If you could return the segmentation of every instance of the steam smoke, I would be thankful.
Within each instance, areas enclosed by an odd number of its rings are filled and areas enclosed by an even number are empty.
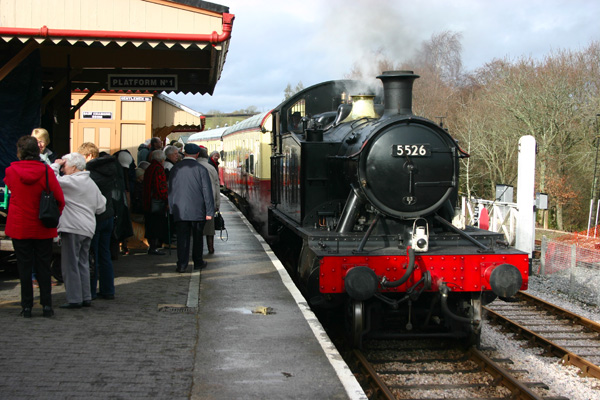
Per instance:
[[[314,42],[326,43],[330,50],[325,56],[328,62],[338,70],[346,71],[347,77],[363,80],[367,86],[365,90],[373,92],[372,88],[381,87],[381,82],[375,78],[384,70],[395,69],[412,58],[422,41],[414,32],[414,23],[405,20],[399,9],[397,2],[390,0],[361,0],[349,1],[335,0],[328,2],[328,13],[323,20],[323,32],[315,36]],[[391,60],[394,65],[382,65],[383,60]]]

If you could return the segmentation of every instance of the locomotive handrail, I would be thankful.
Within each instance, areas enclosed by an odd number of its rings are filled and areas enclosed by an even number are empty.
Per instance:
[[[353,251],[354,254],[359,254],[364,252],[364,246],[365,246],[368,239],[376,224],[379,220],[381,216],[381,214],[377,214],[375,218],[369,227],[358,246],[357,250]]]
[[[480,242],[465,232],[459,229],[443,218],[436,214],[434,217],[436,220],[452,230],[453,231],[466,239],[478,247],[487,252],[493,252],[493,250],[489,247]]]

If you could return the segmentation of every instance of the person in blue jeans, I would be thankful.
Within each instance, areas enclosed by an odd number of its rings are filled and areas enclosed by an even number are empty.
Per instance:
[[[107,200],[106,211],[96,216],[96,230],[92,239],[91,248],[94,255],[95,267],[90,279],[92,299],[100,298],[111,300],[115,298],[114,274],[110,248],[111,238],[113,230],[114,219],[116,215],[113,199],[113,189],[118,190],[120,184],[118,171],[119,165],[115,157],[108,155],[99,157],[99,150],[94,143],[86,142],[81,145],[77,151],[86,157],[86,170],[90,171],[90,176]]]

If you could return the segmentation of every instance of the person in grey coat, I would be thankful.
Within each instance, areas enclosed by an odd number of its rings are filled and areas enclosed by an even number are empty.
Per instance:
[[[58,230],[61,236],[61,264],[64,281],[67,302],[59,307],[71,309],[91,306],[91,295],[89,261],[89,252],[96,225],[96,215],[106,211],[106,199],[96,184],[90,177],[90,171],[85,171],[86,161],[83,155],[74,152],[57,159],[51,166],[55,173],[64,194],[66,204],[59,221]],[[60,175],[61,168],[64,175]]]
[[[192,258],[194,265],[194,269],[201,269],[207,267],[207,262],[203,260],[203,230],[206,221],[213,218],[215,211],[214,201],[210,177],[206,169],[197,162],[200,147],[194,143],[189,143],[184,146],[184,158],[171,169],[168,182],[168,193],[169,209],[173,217],[177,239],[177,266],[176,271],[181,273],[186,271],[189,262],[190,238],[193,242],[192,251]]]

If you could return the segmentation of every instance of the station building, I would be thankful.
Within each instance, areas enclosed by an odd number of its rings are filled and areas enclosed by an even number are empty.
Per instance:
[[[163,94],[141,93],[124,93],[106,92],[95,94],[76,111],[71,122],[71,151],[75,151],[83,142],[91,142],[96,143],[100,150],[112,154],[119,150],[128,150],[135,157],[139,144],[152,137],[159,137],[164,140],[167,136],[174,132],[186,133],[203,131],[205,124],[205,116],[198,112],[193,110]],[[88,93],[75,91],[72,95],[72,104],[79,104]]]
[[[20,136],[30,134],[35,127],[47,128],[51,136],[50,148],[57,154],[65,154],[85,138],[92,138],[104,149],[130,148],[139,145],[145,138],[177,129],[175,124],[161,126],[153,116],[168,108],[160,99],[159,93],[212,94],[223,70],[233,28],[234,15],[229,13],[229,7],[199,0],[0,0],[0,121],[0,180],[4,175],[4,168],[17,159],[15,144]],[[136,96],[153,99],[121,99]],[[106,113],[112,113],[112,126]]]

